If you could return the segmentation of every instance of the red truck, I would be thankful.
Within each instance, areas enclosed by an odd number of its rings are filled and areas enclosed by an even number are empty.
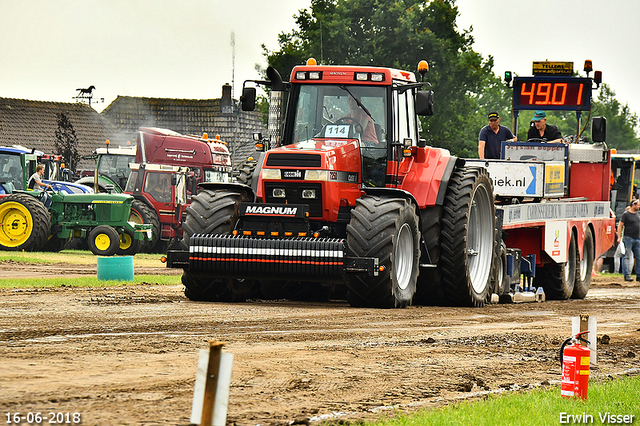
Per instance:
[[[200,137],[185,135],[166,129],[140,127],[138,132],[135,159],[135,163],[130,165],[132,172],[127,182],[124,193],[133,195],[135,200],[132,206],[132,222],[153,224],[153,239],[143,250],[164,252],[168,243],[182,237],[181,219],[183,211],[190,202],[191,194],[200,182],[214,182],[223,183],[231,181],[231,160],[228,148],[219,138],[209,139],[207,133]]]

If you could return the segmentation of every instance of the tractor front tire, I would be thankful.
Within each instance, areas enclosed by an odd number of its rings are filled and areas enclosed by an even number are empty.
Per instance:
[[[0,199],[0,249],[14,251],[40,251],[47,241],[50,234],[51,223],[48,211],[44,205],[37,199],[27,194],[13,194]]]
[[[183,239],[181,243],[184,249],[188,249],[191,236],[197,234],[230,234],[233,230],[238,219],[238,206],[240,202],[248,200],[245,194],[223,190],[201,190],[197,195],[193,196],[191,205],[186,209],[183,224]],[[219,301],[236,302],[259,296],[259,284],[254,280],[240,280],[229,278],[213,277],[209,274],[200,274],[184,270],[182,281],[185,286],[185,296],[191,300],[198,301]]]
[[[348,249],[355,257],[371,257],[379,259],[379,265],[385,269],[375,276],[354,275],[347,283],[348,290],[347,299],[353,307],[404,308],[410,304],[415,293],[420,257],[418,218],[412,203],[404,199],[382,197],[366,195],[356,201],[356,205],[351,214],[351,220],[347,227],[347,241]]]
[[[117,254],[122,255],[134,255],[139,252],[143,245],[143,242],[140,240],[136,240],[134,236],[134,231],[124,230],[123,234],[119,235],[120,239],[120,243],[117,250]]]
[[[253,280],[220,279],[203,274],[195,273],[184,271],[182,278],[182,282],[185,287],[184,293],[189,300],[196,301],[221,302],[243,302],[249,299],[256,298],[259,294],[259,288],[257,283]]]
[[[230,234],[233,230],[238,218],[238,206],[240,202],[249,200],[246,196],[239,192],[232,192],[224,190],[200,190],[198,194],[192,197],[192,201],[190,206],[186,208],[183,224],[183,237],[182,244],[185,249],[188,249],[190,237],[195,234]]]
[[[99,225],[92,229],[89,235],[88,245],[90,250],[94,255],[101,256],[112,256],[116,253],[120,245],[120,237],[117,231],[113,227],[106,225]]]
[[[440,263],[445,303],[455,306],[481,307],[489,300],[491,289],[491,273],[494,256],[495,213],[492,184],[486,170],[482,168],[464,167],[453,171],[447,188],[442,210]]]

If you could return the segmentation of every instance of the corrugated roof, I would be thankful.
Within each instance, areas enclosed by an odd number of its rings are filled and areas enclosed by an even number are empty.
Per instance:
[[[86,104],[37,101],[8,98],[0,98],[0,145],[9,146],[16,144],[29,148],[34,148],[45,153],[55,154],[55,132],[57,128],[58,113],[64,112],[75,130],[78,142],[78,150],[81,156],[90,155],[97,147],[102,147],[107,139],[111,140],[112,144],[126,144],[127,140],[125,136],[119,132],[114,125]],[[95,166],[92,161],[82,160],[78,168],[89,168]]]

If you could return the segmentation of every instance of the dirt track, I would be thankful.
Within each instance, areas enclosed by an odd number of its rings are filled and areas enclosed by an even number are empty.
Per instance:
[[[611,344],[599,346],[599,367],[591,374],[594,379],[640,367],[640,286],[617,279],[597,278],[586,300],[490,306],[482,309],[416,307],[400,310],[351,309],[345,302],[318,304],[282,301],[233,304],[194,303],[184,298],[181,286],[154,285],[88,289],[0,290],[0,412],[4,424],[6,413],[51,412],[80,412],[83,425],[189,424],[198,349],[208,348],[208,340],[226,341],[225,351],[235,353],[228,423],[240,425],[273,424],[334,418],[338,420],[372,419],[392,412],[391,404],[406,412],[484,393],[543,385],[561,378],[557,355],[561,341],[571,333],[570,318],[584,312],[598,318],[598,335],[608,334]],[[22,267],[2,265],[3,276]],[[42,271],[35,267],[34,278]]]

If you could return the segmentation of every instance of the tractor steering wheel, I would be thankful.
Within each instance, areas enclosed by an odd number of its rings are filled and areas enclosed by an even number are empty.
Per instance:
[[[541,138],[531,138],[526,141],[528,142],[539,142],[544,143],[549,142],[545,139]]]
[[[351,117],[345,116],[336,120],[336,124],[349,124],[353,125],[356,132],[361,134],[362,136],[363,132],[363,128],[362,124],[353,118]],[[359,126],[359,131],[358,129]]]

